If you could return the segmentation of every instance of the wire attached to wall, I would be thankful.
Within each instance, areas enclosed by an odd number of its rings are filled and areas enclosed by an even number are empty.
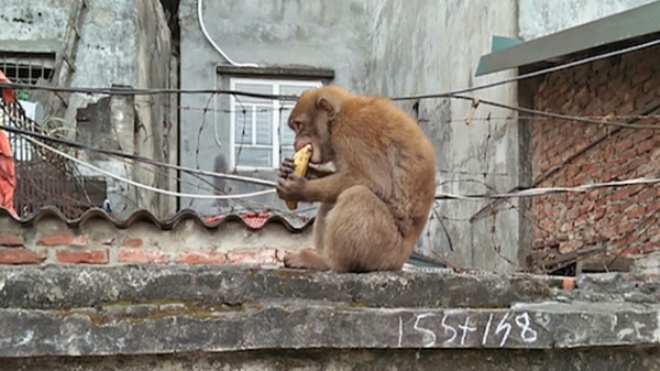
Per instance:
[[[32,90],[39,90],[55,92],[119,95],[144,95],[167,94],[226,94],[267,99],[278,99],[295,101],[298,97],[294,95],[265,94],[241,91],[236,91],[220,89],[179,89],[157,88],[138,89],[134,88],[79,88],[44,86],[37,86],[28,84],[0,82],[0,88]],[[457,95],[502,85],[533,77],[539,76],[584,64],[640,50],[660,44],[660,38],[649,42],[617,50],[587,58],[581,59],[510,78],[482,85],[441,93],[394,97],[389,98],[396,101],[443,98],[449,98]],[[258,65],[248,64],[237,64],[232,61],[236,66],[246,66],[253,67]],[[218,48],[219,53],[225,54]]]
[[[148,190],[153,192],[171,196],[201,199],[230,199],[254,197],[270,194],[275,192],[275,189],[271,189],[243,194],[227,195],[205,195],[193,194],[174,192],[147,185],[119,176],[83,161],[56,149],[55,148],[23,135],[20,136],[32,143],[56,154],[80,165],[90,168],[92,170],[124,183],[132,185],[136,187]]]
[[[198,19],[202,33],[203,33],[206,39],[216,51],[232,65],[238,67],[253,67],[257,68],[260,67],[256,64],[250,63],[238,63],[233,61],[213,40],[207,31],[203,19],[203,0],[198,0],[198,7],[197,11]]]

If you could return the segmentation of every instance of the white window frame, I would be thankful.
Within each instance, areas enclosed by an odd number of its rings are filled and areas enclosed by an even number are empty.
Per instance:
[[[283,113],[280,121],[280,107],[291,109],[295,103],[288,103],[282,104],[280,100],[276,99],[272,99],[272,135],[273,139],[272,148],[272,163],[270,167],[244,165],[236,166],[236,144],[235,109],[236,97],[230,94],[230,160],[231,168],[240,171],[260,171],[258,170],[271,171],[279,167],[281,161],[280,156],[280,130],[288,127],[285,120],[289,117]],[[272,95],[279,95],[281,85],[292,86],[297,86],[308,89],[320,87],[323,85],[321,81],[315,80],[297,80],[275,79],[243,78],[230,78],[230,90],[236,90],[235,86],[238,84],[245,85],[272,85]],[[256,128],[253,128],[252,133],[253,137],[256,136]],[[271,146],[264,145],[264,149]],[[258,148],[251,144],[250,147]]]

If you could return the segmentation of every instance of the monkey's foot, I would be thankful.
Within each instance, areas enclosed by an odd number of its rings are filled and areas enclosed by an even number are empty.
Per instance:
[[[328,271],[329,267],[315,249],[311,248],[306,248],[294,252],[290,252],[285,255],[283,259],[284,266],[288,268],[303,269],[322,271]]]

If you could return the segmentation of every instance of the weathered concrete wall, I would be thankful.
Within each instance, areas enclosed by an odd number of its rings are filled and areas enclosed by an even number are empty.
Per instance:
[[[160,0],[137,0],[134,5],[137,41],[137,54],[134,61],[137,71],[136,87],[143,88],[165,89],[177,87],[177,81],[171,81],[172,76],[171,71],[175,67],[172,62],[172,48],[171,33],[168,26]],[[176,95],[159,94],[135,96],[136,113],[139,126],[133,134],[137,149],[136,154],[163,163],[178,164],[178,125],[172,113],[178,109]],[[132,175],[132,179],[141,183],[172,191],[177,191],[177,171],[139,163]],[[151,210],[159,217],[166,218],[176,212],[177,198],[139,189],[139,207]]]
[[[379,2],[374,21],[373,46],[367,74],[367,92],[395,96],[444,92],[479,85],[512,76],[511,71],[478,78],[474,77],[479,58],[490,52],[492,35],[516,36],[516,2],[511,0],[485,1],[422,1],[408,2],[390,0]],[[433,141],[436,154],[437,176],[441,191],[460,194],[484,193],[488,191],[505,192],[521,184],[519,166],[519,138],[522,134],[516,120],[501,119],[512,113],[483,106],[474,114],[476,118],[492,117],[491,121],[475,120],[469,126],[464,123],[472,102],[452,99],[426,99],[418,102],[418,109],[413,109],[414,101],[406,101],[401,104],[420,120],[420,124]],[[519,211],[507,204],[499,211],[490,211],[471,220],[487,203],[466,201],[439,201],[435,214],[418,246],[424,254],[438,254],[452,264],[461,267],[477,266],[482,269],[502,271],[510,271],[516,268],[519,237],[518,227],[521,217]],[[473,96],[510,104],[516,103],[516,85],[510,84],[476,92]]]
[[[156,0],[125,0],[109,2],[98,0],[88,0],[89,9],[85,15],[75,62],[77,69],[70,82],[73,87],[107,88],[114,85],[142,88],[165,88],[176,87],[176,82],[171,79],[171,38],[160,2]],[[78,1],[70,0],[38,1],[7,0],[2,3],[2,14],[0,18],[0,48],[3,40],[12,40],[13,45],[21,45],[16,41],[25,41],[26,52],[36,45],[56,45],[52,52],[58,52],[72,8]],[[136,109],[135,118],[139,123],[138,132],[134,134],[134,124],[113,127],[113,141],[136,143],[134,149],[116,148],[164,162],[176,162],[178,142],[176,116],[171,113],[177,108],[170,95],[138,96],[131,110]],[[176,199],[168,196],[164,197],[147,191],[138,190],[135,194],[125,186],[114,197],[119,200],[112,206],[119,211],[145,207],[165,217],[173,215],[176,205]],[[175,172],[163,170],[160,175],[154,175],[153,169],[140,165],[135,167],[135,171],[118,172],[142,183],[176,191]],[[74,121],[77,109],[99,99],[85,94],[73,94],[65,118]],[[107,159],[93,162],[105,170],[114,171],[123,165]],[[115,116],[133,116],[132,112],[114,112]],[[97,145],[108,138],[96,137],[93,144]]]
[[[305,2],[290,0],[251,0],[247,1],[207,0],[204,4],[203,18],[208,33],[230,58],[239,63],[253,63],[271,66],[300,66],[331,69],[335,71],[334,83],[359,92],[364,91],[367,61],[370,50],[369,37],[372,16],[368,8],[372,1],[354,0],[325,0],[318,2]],[[182,126],[180,144],[182,165],[223,172],[229,169],[229,113],[219,110],[227,106],[228,96],[218,96],[210,100],[208,95],[186,95],[181,96],[181,116]],[[182,0],[179,11],[181,22],[181,86],[185,89],[200,89],[229,88],[216,71],[216,65],[228,65],[227,61],[211,46],[202,33],[197,18],[197,0]],[[233,205],[239,208],[247,206],[242,202],[228,202],[181,198],[181,208],[193,208],[203,214],[221,214]],[[182,192],[209,193],[207,185],[192,177],[183,174]],[[236,183],[230,186],[209,177],[208,181],[235,193],[243,193],[266,188]],[[283,203],[271,195],[255,200],[283,208]],[[249,175],[274,179],[274,173],[263,172]],[[217,142],[215,129],[222,145]],[[285,119],[289,111],[282,111]],[[205,113],[203,108],[212,108]]]
[[[263,351],[249,351],[226,354],[208,355],[191,354],[168,356],[75,357],[48,357],[40,359],[1,359],[0,370],[43,371],[46,364],[48,370],[104,371],[108,369],[126,371],[152,371],[157,364],[160,370],[175,371],[195,370],[200,371],[279,371],[283,370],[312,371],[334,370],[339,371],[436,371],[440,369],[449,369],[459,371],[542,371],[568,370],[583,371],[660,370],[660,358],[656,349],[604,348],[594,348],[587,350],[565,350],[552,352],[523,350],[462,350],[449,352],[423,349],[419,350],[310,350],[287,351],[283,350]]]
[[[76,61],[79,70],[72,79],[72,85],[80,87],[108,87],[113,84],[133,86],[137,84],[138,76],[137,64],[138,52],[136,5],[143,2],[158,4],[158,0],[122,0],[110,2],[99,0],[88,0],[89,8],[82,30],[82,37]],[[0,40],[55,40],[61,42],[72,8],[77,0],[53,0],[45,1],[35,0],[28,3],[22,0],[4,0],[2,16],[0,20]],[[104,62],[99,69],[100,61]]]
[[[406,273],[340,274],[232,267],[187,266],[128,266],[107,268],[81,267],[0,267],[0,369],[49,367],[76,366],[83,370],[96,370],[114,366],[121,370],[168,369],[215,369],[262,370],[287,369],[316,370],[331,368],[341,370],[435,370],[441,361],[444,368],[462,370],[620,370],[631,364],[647,370],[659,370],[658,281],[629,275],[586,275],[573,279],[525,275],[474,275]]]
[[[518,17],[519,27],[519,36],[525,40],[533,39],[586,23],[655,1],[655,0],[567,0],[558,1],[537,0],[518,0],[519,13]]]

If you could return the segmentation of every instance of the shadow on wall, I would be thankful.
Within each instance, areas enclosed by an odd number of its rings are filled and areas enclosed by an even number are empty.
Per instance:
[[[218,173],[229,173],[229,168],[228,163],[224,155],[220,154],[216,156],[214,167],[214,171]],[[227,183],[226,179],[216,177],[214,180],[214,185],[218,191],[223,193],[227,193]],[[215,203],[216,206],[224,209],[229,206],[229,200],[221,199],[217,199]]]

